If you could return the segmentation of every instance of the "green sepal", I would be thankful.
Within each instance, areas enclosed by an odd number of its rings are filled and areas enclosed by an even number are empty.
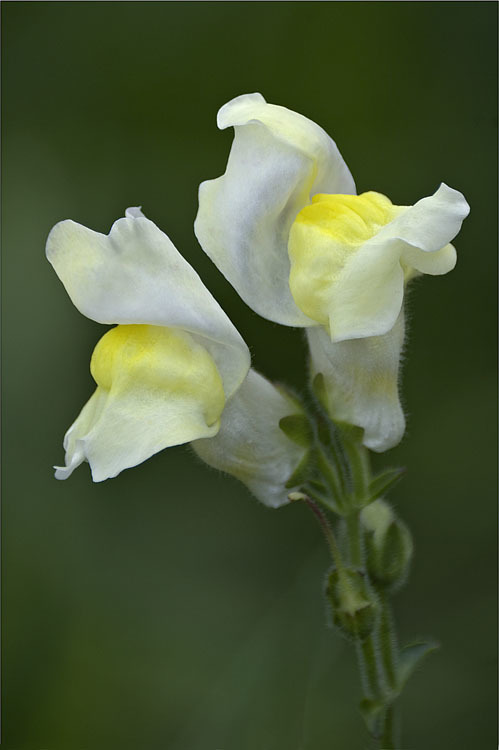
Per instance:
[[[342,440],[346,445],[357,446],[362,444],[364,433],[364,428],[360,427],[344,422],[334,422],[339,432]]]
[[[293,414],[282,418],[279,420],[279,427],[290,440],[302,447],[308,448],[312,445],[313,439],[313,432],[308,419],[304,414]]]
[[[383,495],[395,485],[402,477],[405,474],[406,468],[390,468],[373,477],[373,478],[369,484],[368,490],[369,502],[372,502]]]
[[[364,640],[371,634],[377,621],[378,603],[376,598],[369,588],[364,574],[360,570],[353,568],[344,568],[340,570],[334,568],[328,573],[326,593],[331,607],[333,624],[349,639],[358,640]]]
[[[341,422],[334,420],[333,423],[340,433],[342,438],[346,441],[355,444],[361,443],[364,435],[364,428],[359,427],[345,422]],[[312,382],[312,390],[318,401],[327,413],[329,413],[329,399],[325,379],[323,373],[317,373]]]
[[[368,730],[372,737],[376,737],[380,734],[381,728],[381,722],[383,718],[383,713],[385,708],[385,704],[379,701],[366,698],[361,700],[359,707]]]
[[[304,484],[309,477],[310,469],[310,461],[311,455],[310,451],[307,451],[285,484],[286,489],[295,487]]]
[[[439,643],[432,641],[427,642],[420,642],[408,645],[403,648],[400,653],[398,668],[398,672],[399,690],[402,690],[408,680],[416,670],[426,656],[440,648]]]

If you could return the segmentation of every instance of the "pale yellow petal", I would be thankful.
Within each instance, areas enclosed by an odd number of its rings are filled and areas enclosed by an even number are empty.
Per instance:
[[[434,195],[419,201],[411,207],[393,205],[390,200],[381,194],[370,192],[359,195],[318,195],[298,215],[291,228],[288,248],[291,265],[289,281],[291,292],[298,307],[310,318],[327,329],[333,342],[384,335],[393,327],[402,308],[405,284],[418,273],[445,274],[456,264],[456,252],[450,241],[458,232],[469,208],[461,193],[442,185]]]
[[[68,433],[66,443],[66,468],[58,469],[57,478],[66,478],[76,466],[85,459],[90,463],[94,481],[100,481],[115,476],[124,469],[138,464],[164,448],[217,434],[225,401],[222,381],[212,356],[191,335],[174,329],[141,325],[122,325],[112,329],[99,341],[92,356],[91,371],[98,388]]]

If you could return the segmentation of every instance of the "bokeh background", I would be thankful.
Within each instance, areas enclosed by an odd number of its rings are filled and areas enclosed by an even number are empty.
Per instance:
[[[184,447],[168,450],[113,480],[94,486],[84,465],[66,482],[54,481],[51,465],[63,461],[62,436],[94,388],[87,368],[92,349],[105,328],[79,315],[44,257],[45,238],[55,222],[68,217],[105,233],[128,205],[137,205],[166,231],[209,286],[251,347],[255,368],[303,390],[306,354],[301,332],[271,324],[250,312],[204,255],[193,234],[199,181],[222,174],[233,134],[216,130],[216,109],[237,94],[256,91],[317,121],[335,138],[361,190],[376,189],[403,205],[433,192],[442,180],[463,191],[473,208],[457,242],[459,263],[452,275],[418,281],[409,297],[410,330],[402,383],[409,428],[402,444],[377,463],[408,466],[408,474],[390,497],[414,531],[416,554],[409,585],[395,600],[402,640],[434,635],[443,646],[412,679],[402,700],[406,748],[426,750],[496,748],[496,304],[497,121],[496,4],[484,2],[387,3],[369,2],[170,2],[2,3],[3,71],[3,747],[9,750],[355,750],[368,744],[356,709],[360,693],[352,649],[327,628],[321,590],[328,557],[314,518],[300,505],[272,511],[258,504],[239,483],[207,469]]]

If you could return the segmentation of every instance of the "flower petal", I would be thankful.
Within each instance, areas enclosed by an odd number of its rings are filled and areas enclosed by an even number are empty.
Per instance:
[[[368,242],[348,260],[336,283],[331,287],[329,311],[329,329],[331,342],[339,342],[351,339],[382,335],[392,328],[401,310],[404,294],[404,272],[399,261],[402,250],[401,241],[389,239],[384,243]]]
[[[338,279],[335,289],[331,291],[330,326],[332,341],[339,341],[359,337],[384,335],[394,325],[402,306],[404,283],[404,269],[415,269],[423,273],[435,275],[445,274],[454,268],[456,261],[456,252],[450,242],[460,231],[462,223],[469,212],[469,206],[461,193],[443,184],[433,195],[422,199],[413,206],[400,211],[399,215],[384,227],[355,253],[351,255]]]
[[[108,235],[98,233],[70,220],[59,222],[50,233],[47,241],[46,254],[76,307],[86,316],[101,323],[140,324],[178,328],[193,334],[212,354],[222,377],[226,395],[230,396],[243,380],[249,367],[250,359],[246,345],[219,305],[206,288],[198,275],[176,249],[170,239],[151,221],[144,217],[139,208],[127,209],[126,217],[115,222]]]
[[[64,436],[65,462],[65,467],[55,467],[55,478],[60,480],[67,479],[77,467],[86,460],[84,446],[84,442],[80,439],[89,432],[97,421],[105,405],[108,398],[108,393],[101,388],[97,388],[87,403],[86,403],[77,419],[71,426]]]
[[[418,201],[417,203],[403,211],[389,224],[379,231],[378,239],[387,239],[396,238],[409,245],[408,252],[412,249],[420,252],[411,256],[419,258],[424,267],[414,266],[424,273],[432,273],[431,266],[433,255],[443,248],[459,233],[464,219],[468,216],[470,208],[462,193],[453,189],[442,183],[435,193]],[[453,264],[443,270],[439,269],[436,273],[446,273],[453,269]],[[439,261],[436,266],[441,266]]]
[[[449,243],[459,231],[469,208],[462,194],[442,184],[434,195],[421,200],[411,207],[393,206],[385,196],[370,192],[358,196],[316,195],[312,204],[301,211],[290,231],[289,252],[292,264],[290,283],[294,297],[301,309],[317,322],[328,327],[333,342],[386,334],[394,325],[402,306],[405,282],[418,272],[436,275],[446,273],[455,266],[456,251]]]
[[[210,439],[195,440],[192,444],[199,457],[211,466],[235,476],[244,483],[261,502],[271,507],[278,507],[288,502],[288,495],[293,489],[284,487],[304,456],[305,449],[289,439],[279,427],[279,420],[297,412],[297,405],[281,393],[275,386],[251,368],[242,386],[227,404],[221,419],[221,428],[217,435]]]
[[[265,318],[287,325],[306,326],[312,322],[296,305],[290,293],[288,282],[290,266],[287,250],[289,230],[298,212],[318,192],[355,193],[355,183],[335,144],[319,126],[306,118],[283,107],[267,104],[260,94],[239,96],[221,108],[217,121],[220,128],[235,127],[235,135],[225,174],[217,179],[202,183],[199,192],[199,209],[195,224],[195,232],[202,247],[248,305]]]
[[[316,195],[311,203],[302,210],[291,228],[288,249],[291,265],[290,288],[297,305],[315,321],[329,328],[332,340],[370,335],[369,326],[380,325],[380,316],[386,316],[386,309],[395,308],[397,316],[402,301],[404,276],[399,263],[400,249],[397,245],[368,245],[370,240],[403,209],[394,206],[388,198],[377,193],[369,192],[361,195]],[[357,326],[356,336],[350,335],[354,321]],[[342,328],[346,325],[347,335],[342,336]]]
[[[395,324],[387,334],[377,337],[370,337],[333,343],[322,326],[306,329],[312,358],[312,375],[323,374],[328,400],[328,410],[333,420],[364,428],[363,443],[373,451],[382,452],[399,443],[405,431],[405,421],[398,395],[398,379],[399,365],[404,336],[404,318],[401,312]]]
[[[98,387],[65,437],[66,466],[56,470],[56,478],[65,480],[84,459],[89,460],[94,481],[100,481],[117,475],[124,469],[137,465],[164,448],[190,441],[197,438],[214,436],[218,430],[225,399],[221,378],[211,356],[191,335],[177,330],[160,327],[135,325],[112,328],[98,343],[92,357],[91,370]]]

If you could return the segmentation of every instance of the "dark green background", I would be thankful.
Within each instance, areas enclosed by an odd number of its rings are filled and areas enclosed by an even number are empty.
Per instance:
[[[199,181],[222,174],[233,134],[215,129],[218,106],[238,94],[256,91],[317,121],[335,138],[361,190],[385,191],[396,204],[413,203],[445,182],[463,192],[473,208],[456,243],[460,262],[446,278],[426,278],[415,284],[409,300],[410,329],[402,382],[409,428],[401,445],[377,463],[404,464],[409,472],[391,498],[414,532],[416,554],[409,586],[395,600],[402,638],[435,635],[443,647],[411,681],[402,700],[406,749],[491,750],[496,747],[496,490],[496,48],[497,4],[476,2],[410,3],[228,3],[31,3],[3,2],[3,440],[3,745],[6,749],[83,750],[355,750],[367,744],[356,709],[360,693],[352,650],[326,627],[321,590],[328,555],[313,518],[299,505],[272,512],[255,502],[240,484],[203,467],[184,447],[169,450],[113,480],[94,486],[84,465],[66,482],[55,482],[50,465],[63,461],[62,436],[93,389],[87,362],[103,327],[79,315],[44,257],[45,238],[53,224],[68,217],[105,233],[128,205],[137,205],[166,231],[203,278],[249,343],[257,370],[301,388],[305,382],[305,350],[300,331],[282,328],[257,317],[243,304],[198,247],[192,230]]]

